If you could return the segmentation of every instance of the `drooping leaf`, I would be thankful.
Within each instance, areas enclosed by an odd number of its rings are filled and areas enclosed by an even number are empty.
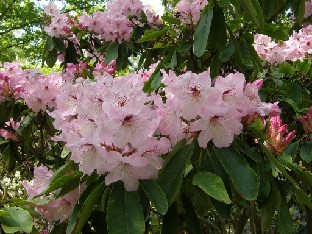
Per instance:
[[[154,181],[152,180],[142,180],[141,179],[140,184],[153,205],[155,206],[156,210],[162,214],[163,215],[165,215],[168,209],[168,204],[166,196],[159,185]]]
[[[137,40],[137,43],[142,43],[148,41],[153,41],[164,35],[168,32],[170,28],[168,27],[167,27],[163,29],[158,31],[154,31],[150,33],[146,34],[146,32],[143,37]]]
[[[294,223],[292,215],[291,215],[285,198],[284,197],[281,201],[279,210],[278,225],[278,232],[281,234],[290,234],[294,233]]]
[[[245,158],[238,152],[232,148],[218,148],[214,147],[215,152],[218,158],[221,162],[224,168],[229,175],[237,192],[244,198],[247,200],[255,200],[258,194],[259,184],[259,180],[257,175],[253,169],[249,165]]]
[[[109,233],[120,234],[143,234],[145,229],[144,220],[144,216],[142,208],[140,204],[139,197],[137,192],[129,192],[125,190],[122,183],[114,183],[109,199],[107,211],[107,225]]]
[[[166,196],[168,201],[168,203],[170,206],[178,194],[179,190],[181,186],[184,173],[186,166],[186,164],[190,158],[192,154],[193,150],[193,144],[189,145],[187,145],[182,148],[167,161],[161,172],[159,176],[159,184]]]
[[[193,49],[194,53],[197,57],[201,57],[204,53],[207,45],[209,33],[210,33],[210,29],[213,16],[213,10],[207,10],[201,17],[198,25],[194,34],[194,44]]]
[[[105,62],[108,63],[109,63],[113,60],[117,60],[118,56],[118,55],[119,44],[117,43],[112,43],[108,48],[105,58]]]
[[[193,184],[198,186],[203,190],[210,196],[221,202],[228,204],[232,203],[229,197],[229,196],[222,180],[220,177],[210,172],[199,172],[194,176],[193,180]]]
[[[72,214],[69,219],[68,224],[66,231],[66,234],[76,234],[80,233],[88,219],[103,192],[105,188],[105,184],[104,181],[99,180],[95,185],[91,186],[90,186],[84,191],[79,200],[79,203],[77,203]]]

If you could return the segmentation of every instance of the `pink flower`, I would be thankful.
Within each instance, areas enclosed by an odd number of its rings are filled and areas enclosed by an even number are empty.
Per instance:
[[[10,117],[10,121],[5,122],[5,129],[0,129],[0,135],[6,139],[11,139],[15,141],[18,141],[18,139],[16,135],[11,131],[10,130],[6,130],[6,129],[10,129],[10,128],[16,131],[17,131],[20,125],[20,122],[13,122],[15,121],[11,118]]]
[[[279,116],[275,116],[277,117],[271,117],[269,120],[268,138],[264,143],[268,148],[271,152],[277,152],[278,154],[282,154],[286,148],[294,138],[296,130],[294,130],[286,135],[288,125],[286,124],[283,125],[282,121]]]
[[[52,194],[48,197],[41,197],[38,199],[49,199],[49,203],[42,205],[37,205],[35,210],[51,223],[57,221],[63,222],[69,218],[78,200],[80,195],[86,187],[84,184],[63,196],[56,199],[54,199]],[[41,193],[49,187],[53,174],[54,173],[44,166],[34,167],[34,178],[31,182],[24,180],[23,185],[27,192],[29,198],[31,199],[35,196]]]

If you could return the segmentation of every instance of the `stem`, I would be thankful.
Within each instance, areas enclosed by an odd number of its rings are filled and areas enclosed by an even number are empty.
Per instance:
[[[235,229],[235,233],[233,234],[238,234],[243,233],[244,228],[246,223],[248,219],[246,209],[244,208],[242,208],[239,214],[238,221],[238,222]]]

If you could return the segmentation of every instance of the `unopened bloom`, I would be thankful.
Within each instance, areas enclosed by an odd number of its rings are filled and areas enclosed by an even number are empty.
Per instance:
[[[299,121],[302,123],[304,131],[307,133],[312,133],[312,106],[311,106],[309,111],[305,116],[301,116],[299,117]]]
[[[275,117],[271,117],[269,120],[269,124],[270,124],[268,131],[268,138],[264,143],[268,148],[271,152],[277,152],[278,154],[282,154],[286,148],[294,138],[296,130],[294,130],[290,133],[286,134],[288,127],[287,123],[283,125],[281,118],[278,116]]]

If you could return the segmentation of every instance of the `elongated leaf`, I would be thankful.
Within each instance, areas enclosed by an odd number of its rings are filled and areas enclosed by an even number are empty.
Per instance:
[[[177,211],[177,207],[175,203],[173,203],[170,207],[167,213],[164,217],[163,219],[163,223],[161,233],[164,234],[177,234],[179,229],[179,215]]]
[[[122,183],[115,183],[112,190],[111,194],[109,198],[107,213],[107,220],[108,232],[116,234],[139,234],[144,233],[144,227],[145,229],[144,220],[144,216],[142,208],[140,204],[139,199],[137,192],[131,192],[125,191]]]
[[[279,213],[278,224],[278,230],[280,234],[289,234],[294,233],[294,224],[292,215],[291,215],[285,198],[284,197],[281,201]]]
[[[57,60],[57,55],[58,57],[57,50],[55,49],[52,50],[47,52],[46,55],[46,60],[45,58],[46,63],[48,66],[48,67],[52,68],[55,64]]]
[[[220,8],[215,8],[213,14],[213,18],[211,24],[211,32],[214,32],[209,34],[209,46],[213,45],[212,46],[221,52],[226,48],[227,38],[226,26],[225,19],[223,12],[224,11]]]
[[[63,176],[56,180],[52,182],[49,186],[45,191],[38,195],[39,196],[43,194],[48,194],[51,192],[63,187],[70,186],[73,182],[73,180],[80,179],[80,178],[83,174],[82,172],[78,171],[77,171],[70,174]]]
[[[153,205],[155,206],[156,210],[160,212],[162,215],[166,214],[166,213],[168,209],[168,204],[166,196],[159,185],[154,181],[150,180],[143,180],[141,181],[140,182],[141,187],[142,185],[144,191],[150,200]]]
[[[237,137],[233,142],[232,145],[237,150],[241,152],[251,159],[256,162],[260,162],[264,159],[263,158],[259,153],[255,151],[251,148],[250,147],[246,142],[241,139]]]
[[[181,24],[181,20],[170,16],[169,15],[165,15],[161,17],[162,19],[170,24],[175,24],[179,25]]]
[[[200,234],[203,233],[201,229],[201,226],[196,213],[194,209],[193,204],[189,198],[187,196],[183,195],[182,198],[183,206],[185,210],[185,217],[187,229],[192,233]]]
[[[79,203],[77,203],[71,216],[69,220],[68,225],[66,230],[66,234],[79,234],[87,221],[94,208],[103,192],[105,188],[105,184],[104,181],[98,181],[98,183],[94,186],[90,188],[90,187],[86,189],[80,198]]]
[[[170,28],[165,28],[159,31],[156,31],[146,34],[141,38],[137,40],[137,43],[142,43],[148,41],[153,41],[160,37],[164,35],[168,32]]]
[[[193,144],[189,145],[187,145],[179,150],[175,155],[173,155],[164,167],[159,176],[159,184],[166,196],[168,201],[168,204],[171,205],[178,193],[181,185],[186,165],[192,154],[193,150]]]
[[[221,149],[215,147],[214,149],[225,170],[229,174],[230,178],[233,182],[234,186],[236,190],[241,196],[247,200],[252,200],[256,199],[258,193],[259,185],[259,180],[257,175],[253,169],[249,165],[244,157],[240,153],[235,150],[231,148],[219,148]]]
[[[222,180],[220,177],[212,173],[208,172],[199,172],[194,176],[193,180],[193,184],[198,186],[203,190],[210,196],[221,202],[228,204],[232,203],[229,197],[229,196]]]
[[[106,63],[110,63],[113,60],[117,60],[118,56],[119,43],[118,45],[118,43],[114,43],[110,45],[107,52],[105,57],[105,61]]]
[[[207,10],[202,16],[196,29],[194,36],[194,44],[193,49],[194,53],[197,57],[201,57],[204,53],[207,45],[208,38],[210,31],[211,23],[213,16],[213,11],[211,10]]]
[[[281,200],[280,194],[275,184],[273,182],[270,195],[268,199],[264,205],[261,210],[261,229],[262,233],[265,233],[268,228],[271,227],[272,223],[272,220],[274,216],[275,212],[278,208],[280,204]]]

